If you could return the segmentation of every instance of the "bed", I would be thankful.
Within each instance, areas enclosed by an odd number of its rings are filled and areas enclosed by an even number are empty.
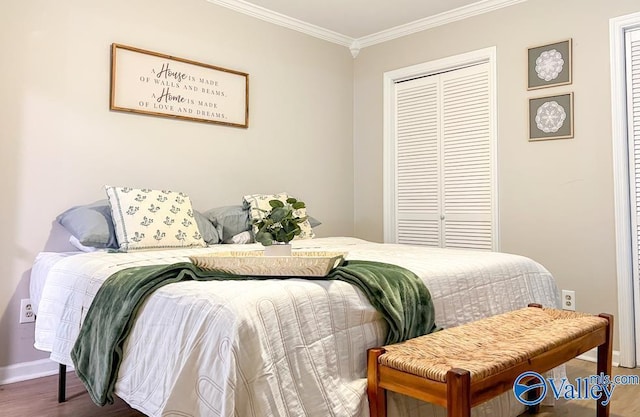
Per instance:
[[[383,344],[387,328],[380,315],[358,289],[344,282],[320,280],[289,279],[285,280],[245,281],[181,282],[160,288],[144,303],[124,347],[124,355],[114,392],[133,407],[150,416],[338,416],[352,417],[368,415],[366,392],[366,349]],[[528,258],[509,254],[374,243],[354,238],[335,237],[293,241],[294,250],[347,252],[346,258],[393,263],[413,271],[425,282],[432,296],[438,326],[448,327],[519,308],[533,302],[555,307],[560,307],[559,294],[552,276],[545,268]],[[100,251],[89,253],[40,253],[33,267],[31,296],[37,313],[35,347],[51,353],[51,360],[72,366],[70,353],[88,309],[101,284],[114,272],[133,266],[165,264],[188,261],[189,257],[219,251],[262,250],[259,244],[231,245],[187,249],[154,250],[123,253]],[[389,416],[445,416],[442,408],[390,394]],[[509,392],[474,409],[473,416],[517,416],[524,409]]]

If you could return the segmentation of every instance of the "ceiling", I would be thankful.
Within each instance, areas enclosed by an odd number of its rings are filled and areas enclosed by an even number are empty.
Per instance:
[[[355,57],[361,48],[416,32],[523,2],[528,0],[345,0],[206,0],[212,3],[282,26],[349,47]]]
[[[247,0],[247,2],[264,8],[338,33],[356,39],[411,22],[423,18],[434,16],[447,11],[478,2],[478,0],[338,0],[322,0],[318,1],[300,0]]]

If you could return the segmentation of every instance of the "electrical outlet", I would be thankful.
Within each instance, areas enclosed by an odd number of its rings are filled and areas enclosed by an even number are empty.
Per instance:
[[[19,323],[29,323],[35,321],[35,315],[33,311],[32,304],[30,299],[21,299],[20,316]]]
[[[576,309],[575,304],[576,306],[576,298],[575,291],[571,290],[562,290],[562,309],[575,311]]]

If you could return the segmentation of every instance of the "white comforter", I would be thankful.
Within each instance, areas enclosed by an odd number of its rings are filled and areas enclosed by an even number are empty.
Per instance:
[[[342,281],[289,279],[291,280],[183,282],[166,286],[155,292],[143,305],[124,350],[124,357],[116,386],[116,394],[135,408],[150,416],[230,416],[246,417],[284,416],[351,417],[369,415],[366,394],[366,349],[383,343],[386,326],[379,315],[359,290]],[[347,258],[389,262],[408,268],[423,278],[433,297],[438,325],[448,327],[521,307],[532,301],[554,307],[559,306],[558,290],[550,273],[531,259],[508,254],[439,249],[372,243],[352,238],[322,238],[294,243],[294,249],[348,251]],[[69,355],[85,315],[102,282],[116,271],[133,266],[186,261],[188,256],[216,251],[261,249],[258,245],[221,245],[210,248],[122,253],[97,252],[64,257],[49,269],[38,308],[34,347],[50,352],[53,360],[68,365],[72,364]],[[440,408],[390,394],[389,414],[403,416],[445,415]],[[476,416],[517,415],[523,408],[508,393],[473,410]]]

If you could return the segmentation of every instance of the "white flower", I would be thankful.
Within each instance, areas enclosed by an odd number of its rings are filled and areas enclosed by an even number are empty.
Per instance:
[[[550,81],[556,79],[563,70],[564,61],[562,57],[562,54],[555,49],[552,49],[547,51],[543,51],[536,60],[536,65],[535,70],[539,78],[546,81]]]
[[[535,121],[538,129],[546,133],[555,133],[562,127],[567,116],[564,108],[555,101],[552,101],[543,103],[537,110]]]

